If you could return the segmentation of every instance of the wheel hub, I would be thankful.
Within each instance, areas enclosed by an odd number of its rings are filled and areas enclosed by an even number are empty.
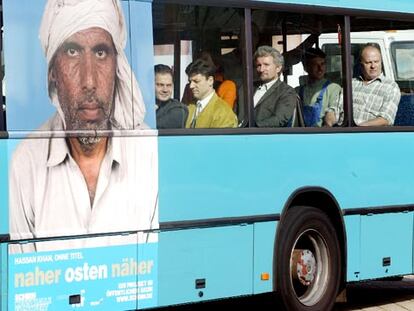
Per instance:
[[[311,285],[315,278],[317,271],[316,259],[311,251],[307,249],[297,249],[293,251],[292,260],[292,274],[293,278],[297,280],[302,284],[307,286]]]

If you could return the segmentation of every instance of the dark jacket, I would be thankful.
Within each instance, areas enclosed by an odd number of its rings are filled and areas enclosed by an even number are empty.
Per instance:
[[[266,92],[255,107],[255,111],[256,125],[259,127],[285,127],[292,118],[297,99],[296,93],[294,89],[279,79]]]
[[[168,101],[162,102],[157,100],[157,105],[158,107],[156,111],[156,115],[157,127],[158,129],[177,128],[184,128],[185,124],[188,114],[188,110],[186,106],[175,99],[169,99]]]

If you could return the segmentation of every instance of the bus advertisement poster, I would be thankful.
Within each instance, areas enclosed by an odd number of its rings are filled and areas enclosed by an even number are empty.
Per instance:
[[[158,242],[117,246],[75,249],[51,252],[41,252],[10,255],[8,271],[9,279],[9,306],[14,306],[14,310],[64,310],[71,306],[80,309],[91,309],[108,310],[146,308],[156,306],[158,299],[157,270]]]

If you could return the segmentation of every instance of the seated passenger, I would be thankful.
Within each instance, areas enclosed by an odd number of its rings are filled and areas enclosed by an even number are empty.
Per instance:
[[[326,65],[325,61],[326,55],[321,49],[311,48],[306,50],[303,61],[304,68],[308,75],[303,85],[300,86],[295,89],[302,101],[304,122],[307,127],[322,126],[324,117],[328,107],[337,104],[341,88],[337,83],[332,83],[325,78],[326,69]]]
[[[353,114],[354,122],[359,126],[384,126],[393,125],[397,111],[400,98],[400,91],[398,86],[395,81],[386,78],[382,72],[382,62],[381,52],[377,44],[368,43],[360,50],[360,55],[362,75],[352,80],[353,102]],[[325,117],[325,125],[332,126],[337,123],[341,125],[343,121],[343,115],[342,96],[340,96],[339,102],[335,105],[330,107]]]
[[[254,54],[254,59],[257,72],[261,81],[261,85],[256,88],[254,95],[255,122],[258,127],[286,127],[292,119],[296,103],[298,99],[294,89],[279,79],[284,64],[283,57],[277,50],[269,46],[260,46]]]
[[[213,64],[202,59],[198,59],[189,65],[186,70],[189,80],[189,87],[192,93],[193,97],[196,101],[189,104],[189,113],[186,124],[186,128],[216,128],[237,127],[237,117],[229,106],[225,101],[218,97],[213,87],[214,81],[215,68]]]
[[[173,74],[172,69],[168,66],[160,64],[154,66],[155,74],[155,85],[156,107],[156,114],[157,128],[161,129],[172,128],[184,128],[188,114],[188,110],[186,106],[175,99],[171,98],[173,89]]]
[[[212,64],[216,68],[216,72],[214,76],[214,84],[213,86],[218,96],[221,98],[233,109],[237,96],[237,88],[235,82],[228,80],[224,79],[223,73],[221,67],[217,67],[210,53],[203,50],[196,59],[202,59]],[[188,104],[194,100],[193,96],[188,83],[185,87],[184,92],[182,99],[182,103]]]

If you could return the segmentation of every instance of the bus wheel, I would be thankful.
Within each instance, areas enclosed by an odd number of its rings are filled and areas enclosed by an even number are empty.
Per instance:
[[[336,232],[328,216],[317,208],[304,206],[296,206],[287,211],[286,217],[281,221],[276,246],[276,260],[275,273],[276,289],[283,303],[287,310],[303,311],[332,310],[338,292],[341,279],[341,254]]]

